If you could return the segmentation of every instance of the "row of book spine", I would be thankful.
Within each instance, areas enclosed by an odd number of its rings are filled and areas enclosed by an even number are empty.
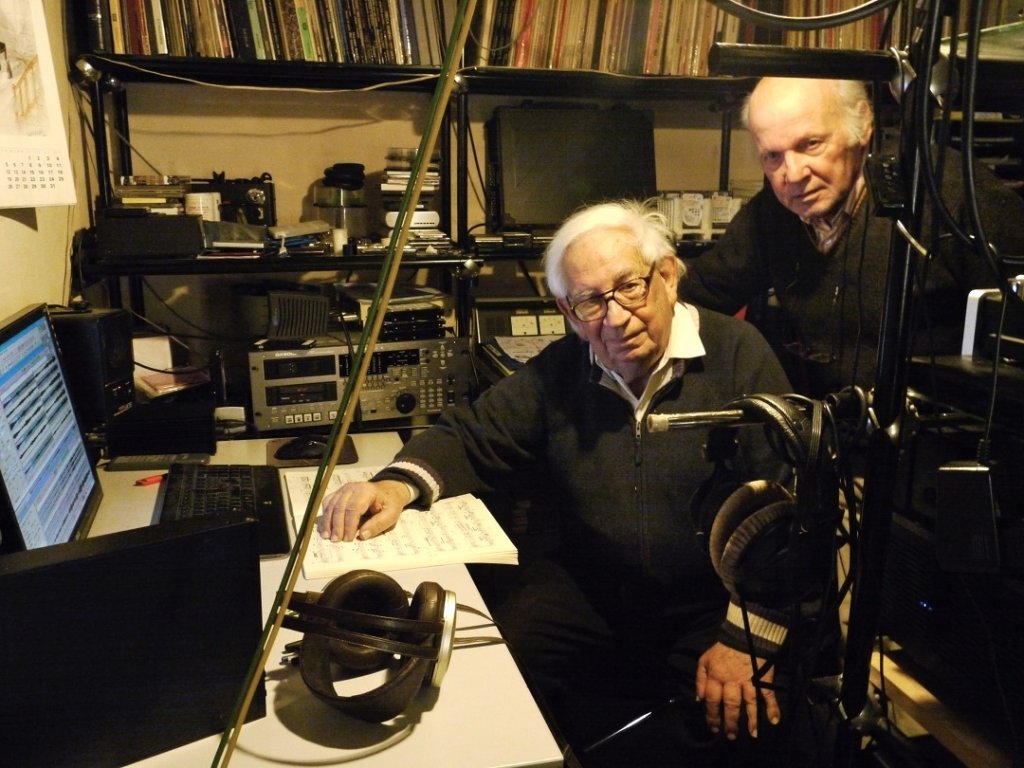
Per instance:
[[[91,0],[88,14],[90,47],[93,52],[119,55],[227,58],[250,60],[320,62],[342,64],[439,66],[456,11],[456,0]]]
[[[899,44],[902,28],[913,21],[904,17],[903,4],[861,20],[825,29],[772,31],[761,28],[709,2],[670,0],[479,0],[464,58],[466,65],[599,71],[643,75],[700,76],[708,75],[708,53],[713,42],[778,43],[793,47],[868,50]],[[147,56],[205,57],[384,65],[440,66],[459,0],[89,0],[90,46],[95,52]],[[864,0],[747,0],[750,8],[793,18],[823,17],[860,7]],[[986,6],[984,26],[995,26],[1007,17],[1010,0],[994,0]],[[966,10],[961,9],[959,31],[964,29]]]
[[[708,75],[708,53],[713,42],[744,43],[781,43],[819,47],[868,49],[876,47],[881,36],[882,14],[854,24],[814,33],[773,33],[707,2],[679,2],[664,0],[492,0],[478,12],[474,28],[474,64],[531,68],[594,70],[637,75],[702,76]],[[751,0],[746,6],[776,15],[815,16],[850,9],[862,0]]]
[[[882,46],[896,45],[903,22],[903,12],[901,3],[893,7],[893,14],[877,13],[865,19],[856,22],[814,30],[786,30],[782,42],[788,46],[803,48],[843,49],[852,50],[877,50]],[[827,16],[849,10],[858,4],[848,0],[785,0],[785,14],[798,17],[811,16]]]
[[[780,44],[793,47],[859,50],[874,50],[900,44],[907,18],[901,2],[861,19],[820,29],[771,30],[749,22],[709,2],[679,2],[675,0],[489,0],[479,5],[472,30],[468,61],[474,65],[567,70],[592,70],[638,75],[701,76],[708,75],[708,53],[713,42]],[[749,0],[743,4],[753,10],[796,19],[827,17],[861,7],[864,0]],[[1008,17],[1008,0],[994,0],[986,5],[983,26],[996,26]],[[966,2],[959,9],[959,30],[966,28]]]
[[[783,39],[784,44],[792,47],[860,50],[877,50],[891,46],[902,47],[913,34],[913,29],[921,20],[913,16],[905,6],[910,4],[898,3],[891,7],[892,12],[876,13],[860,21],[816,30],[787,30]],[[784,0],[784,13],[792,17],[827,16],[849,10],[862,4],[853,0]],[[1011,17],[1011,0],[989,0],[982,9],[981,27],[985,28],[998,26]],[[962,2],[955,6],[955,24],[947,18],[943,35],[947,36],[956,31],[962,34],[967,28],[970,3]]]
[[[707,75],[707,52],[713,42],[769,42],[769,34],[707,2],[678,2],[674,0],[491,0],[479,6],[474,22],[469,61],[478,66],[502,66],[567,70],[590,70],[639,75],[699,76]],[[760,5],[777,12],[780,0],[761,0]]]

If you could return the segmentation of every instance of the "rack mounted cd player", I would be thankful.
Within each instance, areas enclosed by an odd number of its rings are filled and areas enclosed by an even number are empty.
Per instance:
[[[378,343],[372,353],[366,378],[360,390],[358,419],[364,421],[434,416],[450,405],[469,403],[473,372],[466,338],[448,337],[442,338]],[[353,349],[332,339],[323,339],[315,347],[259,349],[249,352],[249,366],[253,423],[259,432],[267,432],[329,426],[337,416],[341,397],[353,370]]]

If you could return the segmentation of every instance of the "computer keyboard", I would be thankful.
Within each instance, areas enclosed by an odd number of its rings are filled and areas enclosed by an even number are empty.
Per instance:
[[[277,468],[271,466],[232,464],[175,464],[170,465],[165,481],[158,520],[162,522],[204,515],[245,515],[257,517],[260,554],[264,556],[287,554],[290,550],[287,516]]]

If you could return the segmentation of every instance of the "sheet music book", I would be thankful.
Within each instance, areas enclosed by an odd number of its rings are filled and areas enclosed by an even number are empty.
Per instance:
[[[322,539],[315,530],[312,534],[303,564],[305,578],[335,577],[353,569],[366,568],[385,571],[462,563],[518,564],[518,550],[480,499],[468,494],[439,500],[428,510],[406,509],[393,529],[372,539],[349,542],[334,542]],[[285,471],[286,487],[297,531],[299,529],[313,490],[317,468]],[[324,497],[347,482],[370,479],[380,468],[336,468],[329,480]]]

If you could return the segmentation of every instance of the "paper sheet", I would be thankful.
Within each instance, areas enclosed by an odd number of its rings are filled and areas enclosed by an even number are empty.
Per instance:
[[[367,568],[383,571],[458,563],[482,563],[517,564],[517,549],[480,499],[470,494],[438,500],[429,510],[406,509],[393,529],[373,539],[348,542],[333,542],[322,539],[316,531],[312,533],[303,566],[304,575],[308,578],[333,577],[354,569]],[[297,531],[313,492],[316,468],[285,472],[287,490]],[[337,468],[327,482],[325,497],[346,482],[368,480],[381,468]]]

